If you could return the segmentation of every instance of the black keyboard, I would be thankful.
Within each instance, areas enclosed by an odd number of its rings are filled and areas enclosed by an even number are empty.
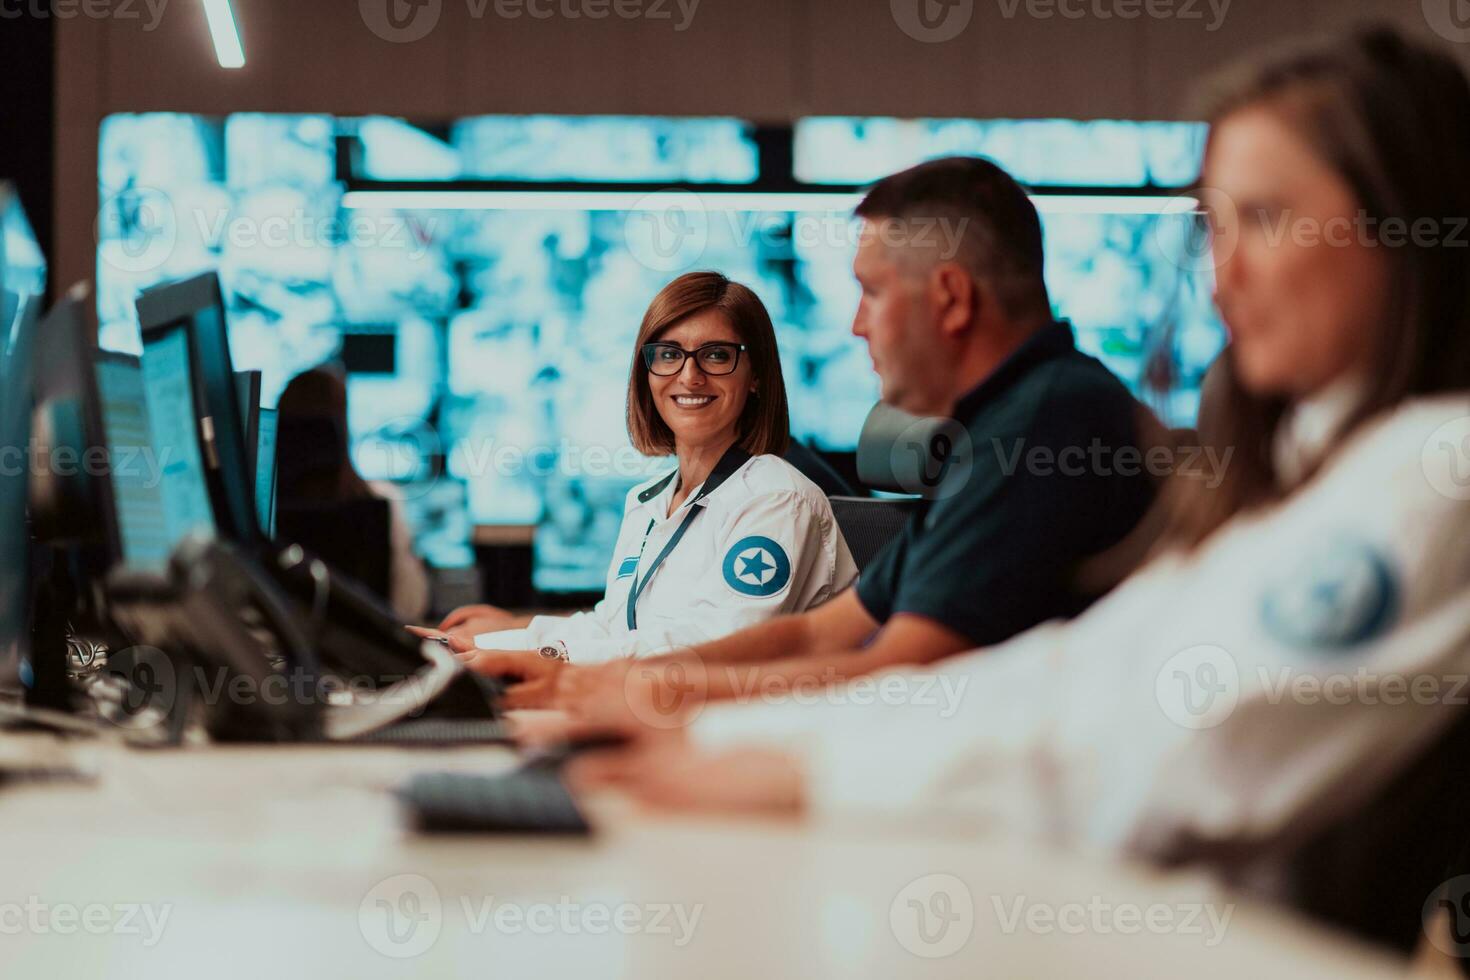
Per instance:
[[[563,782],[554,773],[525,769],[502,776],[486,776],[443,772],[418,774],[397,792],[415,828],[424,833],[485,833],[588,836],[592,831]]]
[[[348,744],[373,744],[439,747],[460,744],[513,744],[507,727],[503,722],[480,719],[450,719],[422,718],[399,722],[348,740]]]

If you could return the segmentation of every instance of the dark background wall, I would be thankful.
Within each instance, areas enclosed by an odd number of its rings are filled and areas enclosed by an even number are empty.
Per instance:
[[[44,253],[54,255],[53,211],[54,73],[54,19],[27,17],[0,21],[0,110],[0,178],[14,182]]]
[[[170,0],[155,22],[142,0],[132,0],[133,19],[73,17],[55,22],[55,197],[54,280],[65,283],[91,274],[99,123],[110,112],[168,110],[221,114],[241,110],[395,114],[427,121],[474,113],[568,113],[729,114],[766,122],[812,114],[1064,118],[1180,118],[1192,80],[1224,60],[1294,35],[1340,28],[1364,18],[1386,18],[1423,34],[1429,29],[1422,0],[1234,0],[1214,31],[1210,0],[1161,0],[1202,15],[1187,19],[1029,16],[1057,0],[957,0],[974,7],[968,24],[950,40],[923,43],[901,30],[892,8],[914,0],[701,0],[687,29],[678,32],[679,0],[631,0],[673,13],[671,19],[496,17],[497,0],[425,0],[440,11],[434,28],[412,43],[394,43],[371,30],[354,0],[233,0],[249,63],[237,72],[218,68],[198,0]],[[1072,10],[1092,8],[1093,0],[1063,0]],[[40,121],[25,139],[45,143]],[[1464,0],[1426,0],[1449,7]]]

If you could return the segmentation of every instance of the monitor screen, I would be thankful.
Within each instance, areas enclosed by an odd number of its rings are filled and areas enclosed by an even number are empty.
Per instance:
[[[0,568],[6,571],[0,575],[0,689],[17,687],[19,666],[29,653],[29,554],[26,514],[29,465],[28,450],[32,390],[30,347],[39,313],[40,298],[24,297],[0,289],[0,305],[8,314],[0,325]]]
[[[11,184],[0,182],[0,284],[14,296],[41,295],[46,291],[47,264],[15,188]]]
[[[212,500],[217,533],[250,548],[260,536],[254,500],[253,432],[249,441],[240,403],[241,391],[232,365],[218,275],[208,273],[145,291],[136,301],[145,345],[155,336],[177,334],[187,378],[192,370],[195,400],[192,404],[208,454],[205,482]]]
[[[171,460],[172,451],[163,451],[153,441],[142,366],[137,359],[103,352],[97,362],[98,385],[109,453],[111,478],[118,515],[123,560],[128,566],[159,568],[166,565],[180,531],[171,525],[165,501],[165,467]]]
[[[142,376],[152,445],[156,453],[161,480],[161,496],[165,514],[165,545],[168,553],[190,532],[217,533],[209,495],[200,444],[189,356],[188,337],[183,328],[152,335],[145,344],[142,362]],[[158,550],[156,546],[151,553],[156,557]]]
[[[259,414],[258,427],[258,440],[256,452],[256,498],[258,517],[261,529],[268,537],[274,537],[275,530],[276,449],[278,425],[278,414],[276,410],[262,409]]]

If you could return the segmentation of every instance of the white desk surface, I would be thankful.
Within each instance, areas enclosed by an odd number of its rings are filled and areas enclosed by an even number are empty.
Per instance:
[[[1168,877],[1046,853],[1002,841],[842,827],[815,830],[793,823],[651,818],[611,800],[594,801],[601,832],[590,841],[418,837],[405,830],[386,790],[410,773],[433,767],[488,771],[513,764],[503,749],[223,748],[144,752],[106,744],[0,734],[0,763],[19,758],[70,761],[99,773],[95,784],[0,788],[0,975],[9,980],[82,977],[217,978],[376,977],[610,978],[943,977],[996,978],[1362,978],[1400,973],[1400,965],[1283,915],[1212,891],[1197,878]]]

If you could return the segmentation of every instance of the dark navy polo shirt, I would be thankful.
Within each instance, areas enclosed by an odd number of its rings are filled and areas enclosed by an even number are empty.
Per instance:
[[[1134,528],[1152,502],[1156,481],[1147,473],[1138,436],[1146,410],[1104,365],[1076,349],[1070,324],[1060,321],[1041,328],[955,406],[955,419],[969,435],[969,467],[957,455],[941,496],[918,510],[900,534],[862,571],[856,590],[863,607],[880,623],[901,612],[934,619],[979,646],[993,645],[1046,620],[1077,615],[1096,598],[1081,588],[1076,577],[1082,562],[1118,543]]]

